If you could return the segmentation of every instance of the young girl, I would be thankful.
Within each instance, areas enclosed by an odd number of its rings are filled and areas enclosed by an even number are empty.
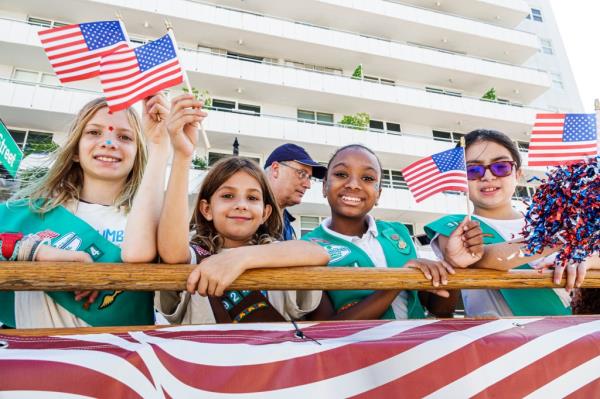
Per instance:
[[[29,235],[25,242],[44,240],[56,248],[74,251],[84,251],[96,262],[121,262],[120,246],[126,240],[125,227],[128,213],[135,214],[134,196],[140,187],[146,192],[153,189],[154,181],[142,178],[147,156],[141,123],[135,111],[131,109],[113,113],[109,112],[104,99],[96,99],[83,106],[72,124],[67,141],[54,155],[55,159],[47,174],[39,181],[17,193],[14,199],[0,207],[0,229],[4,231],[18,231]],[[9,326],[20,328],[64,327],[153,324],[152,294],[143,292],[103,291],[102,292],[68,292],[0,292],[0,321]],[[168,140],[164,120],[168,112],[164,98],[159,95],[146,100],[144,108],[144,130],[149,139],[149,168],[165,168],[168,154]],[[162,203],[151,203],[151,208],[158,212]],[[54,259],[73,260],[55,253]],[[155,248],[153,233],[149,243]]]
[[[484,243],[493,245],[485,245],[483,255],[479,260],[474,259],[469,262],[469,255],[457,241],[448,239],[451,230],[463,219],[465,215],[449,215],[430,224],[424,228],[432,240],[432,246],[439,256],[445,258],[451,257],[464,259],[463,265],[470,262],[475,267],[505,270],[516,268],[531,268],[528,263],[551,254],[554,249],[547,249],[541,254],[528,257],[521,256],[520,232],[524,226],[524,216],[514,209],[511,202],[518,180],[522,176],[520,155],[514,143],[505,135],[499,132],[490,130],[476,130],[465,135],[467,169],[470,197],[474,205],[474,219],[480,222],[484,235]],[[542,315],[562,315],[571,314],[569,293],[563,289],[530,289],[524,290],[514,289],[478,290],[462,290],[466,316],[491,316],[496,317]],[[576,280],[577,268],[568,267],[568,289],[572,288]],[[555,283],[559,284],[562,274],[562,270],[555,272]],[[585,270],[594,265],[590,262],[580,271],[579,284]],[[550,258],[544,264],[551,264],[554,258]]]
[[[369,213],[376,204],[381,194],[381,165],[376,155],[367,147],[360,145],[350,145],[338,149],[329,162],[327,174],[323,184],[323,194],[327,199],[331,208],[331,218],[326,219],[321,225],[303,238],[323,246],[330,254],[329,266],[386,267],[411,267],[420,269],[436,288],[447,283],[448,273],[455,273],[449,263],[419,259],[407,229],[401,223],[376,221]],[[343,291],[331,291],[324,295],[318,308],[310,317],[317,320],[338,319],[399,319],[424,317],[424,312],[416,292],[393,290],[383,291],[347,290]],[[438,316],[451,316],[457,295],[442,291],[441,295],[449,298],[444,299],[423,293],[421,299],[430,312]],[[476,234],[477,225],[464,223],[456,234],[459,240],[464,228],[474,236],[465,243],[474,250],[482,238]]]
[[[234,280],[247,269],[259,267],[282,267],[326,264],[329,258],[323,249],[311,243],[296,241],[276,242],[282,232],[282,221],[278,207],[263,171],[251,160],[238,157],[227,158],[215,164],[204,178],[194,209],[192,223],[188,224],[188,175],[197,133],[196,120],[184,111],[185,108],[202,106],[190,98],[173,103],[168,126],[174,150],[172,169],[158,231],[158,249],[162,260],[171,263],[200,263],[188,277],[187,292],[157,292],[154,306],[172,323],[194,323],[280,321],[299,318],[316,307],[320,299],[320,292],[275,291],[271,292],[245,291],[224,291]],[[188,226],[192,229],[191,246],[188,239],[190,232]]]

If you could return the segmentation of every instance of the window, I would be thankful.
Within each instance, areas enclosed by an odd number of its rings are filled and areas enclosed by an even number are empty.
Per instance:
[[[531,198],[534,194],[536,189],[535,187],[527,186],[523,186],[517,185],[513,196],[512,199],[517,200],[521,200]]]
[[[261,106],[257,105],[238,103],[234,101],[223,100],[217,99],[213,99],[211,108],[216,109],[220,111],[227,112],[233,112],[253,115],[260,116],[261,112]]]
[[[27,21],[29,24],[48,28],[58,27],[67,25],[67,23],[60,22],[51,20],[33,17],[29,17],[28,16]]]
[[[13,79],[21,82],[40,83],[50,85],[59,86],[60,82],[56,75],[52,74],[34,71],[30,71],[16,68],[13,72]]]
[[[529,143],[524,141],[516,141],[517,147],[520,152],[528,152],[529,148]]]
[[[460,92],[449,90],[439,88],[431,87],[426,87],[425,90],[430,93],[442,94],[452,96],[458,97],[462,97],[462,93]]]
[[[409,189],[402,175],[401,171],[395,170],[384,169],[382,175],[381,186],[385,188],[402,189]]]
[[[323,66],[314,65],[290,60],[286,60],[285,63],[286,65],[291,66],[295,68],[314,71],[331,74],[338,75],[342,76],[343,72],[342,69]]]
[[[148,43],[148,39],[137,37],[130,37],[130,42],[137,44],[135,45],[140,45],[140,46],[145,44]]]
[[[378,132],[384,132],[390,134],[401,134],[400,124],[397,123],[380,121],[371,119],[369,122],[369,129]]]
[[[552,86],[555,88],[560,89],[564,89],[564,87],[561,74],[560,73],[552,72],[550,73],[552,80]]]
[[[258,63],[262,63],[264,58],[265,57],[262,57],[250,55],[227,51],[227,57],[230,58],[240,59],[240,60]]]
[[[234,110],[236,107],[236,103],[232,101],[221,100],[217,99],[213,99],[212,103],[212,107],[217,108],[219,108],[227,110]]]
[[[543,22],[543,19],[542,14],[540,9],[531,8],[531,19],[538,22]]]
[[[540,38],[541,50],[541,52],[545,54],[552,55],[553,53],[553,49],[551,40],[547,39],[544,39]]]
[[[52,142],[53,144],[53,133],[28,130],[9,129],[10,133],[12,137],[21,150],[31,152],[47,152],[47,150],[53,149]]]
[[[366,81],[388,85],[393,86],[395,85],[395,81],[393,80],[376,77],[370,76],[366,76],[366,75],[362,78]]]
[[[261,111],[261,110],[260,106],[245,104],[238,103],[238,110],[257,115],[260,115]]]
[[[460,138],[465,136],[465,134],[456,132],[449,132],[436,130],[432,130],[434,140],[441,141],[451,142],[456,143],[460,142]]]
[[[232,151],[231,153],[221,152],[214,152],[210,151],[208,154],[208,166],[210,167],[214,165],[215,163],[221,159],[227,158],[233,156]],[[256,163],[260,165],[260,158],[250,156],[242,155],[243,156],[252,160],[256,162]]]
[[[318,112],[306,110],[297,110],[297,117],[299,122],[312,123],[327,125],[334,125],[333,118],[333,114],[327,113]]]
[[[300,235],[301,237],[307,234],[319,226],[326,217],[318,216],[300,216]]]

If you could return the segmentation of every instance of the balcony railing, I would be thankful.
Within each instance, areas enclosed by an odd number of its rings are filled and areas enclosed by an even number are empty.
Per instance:
[[[391,39],[372,35],[368,35],[363,33],[318,25],[313,23],[295,20],[288,18],[261,13],[228,6],[216,5],[216,4],[201,0],[185,0],[187,1],[200,4],[207,6],[213,6],[222,9],[243,14],[269,18],[281,21],[305,25],[315,28],[330,31],[354,35],[370,39],[405,45],[413,47],[423,47],[420,45],[405,41]],[[456,53],[454,54],[487,62],[495,63],[547,73],[547,71],[542,69],[526,66],[522,66],[478,56],[460,53]],[[456,16],[456,17],[473,21],[473,20],[465,17]],[[455,53],[449,50],[438,50],[437,51]],[[526,34],[533,35],[530,32],[518,31]],[[502,28],[495,25],[487,24],[496,28]],[[475,20],[474,21],[485,24],[485,22]],[[412,5],[409,6],[419,8]],[[513,30],[507,28],[502,29]],[[426,9],[424,9],[430,11],[432,10]]]
[[[483,99],[480,97],[465,95],[458,96],[452,92],[436,92],[429,90],[425,87],[394,83],[383,81],[375,81],[364,77],[358,78],[351,75],[345,75],[338,72],[321,71],[309,68],[305,68],[293,65],[289,65],[277,63],[267,60],[260,61],[255,57],[250,58],[235,54],[217,54],[208,50],[201,50],[189,48],[181,45],[179,49],[183,52],[195,54],[202,54],[211,56],[238,60],[248,62],[274,66],[282,68],[298,70],[317,74],[333,76],[354,81],[361,81],[376,85],[398,87],[422,92],[424,91],[433,94],[447,95],[451,97],[463,98],[483,101],[503,105],[509,105],[521,108],[530,109],[543,112],[550,112],[550,110],[535,107],[527,106],[517,103],[510,103],[503,101]],[[35,26],[39,26],[39,24],[4,17],[0,17],[0,20],[5,20]],[[185,0],[188,1],[197,1],[195,0]],[[438,51],[444,52],[442,49]],[[537,70],[541,72],[547,71]],[[427,48],[422,46],[416,46],[420,47]]]

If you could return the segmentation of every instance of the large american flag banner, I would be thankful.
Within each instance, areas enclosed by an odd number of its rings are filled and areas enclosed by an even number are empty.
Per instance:
[[[478,319],[333,322],[299,324],[308,339],[298,337],[292,325],[283,323],[236,325],[185,326],[127,333],[31,337],[0,336],[7,346],[0,350],[0,396],[48,398],[64,397],[139,398],[224,398],[370,398],[377,397],[430,398],[497,397],[506,398],[595,397],[600,391],[600,317],[576,317],[546,318]]]
[[[110,110],[114,112],[127,108],[136,102],[159,91],[176,85],[183,82],[183,72],[177,56],[177,51],[170,33],[156,40],[136,48],[132,48],[116,51],[102,58],[100,68],[100,74],[101,84]]]
[[[403,176],[408,186],[416,201],[420,202],[437,193],[444,191],[455,191],[468,192],[468,185],[465,167],[464,147],[458,147],[453,149],[441,152],[415,162],[402,170]]]
[[[595,114],[537,114],[531,136],[528,154],[528,166],[557,166],[597,155],[598,151],[597,123]]]
[[[100,69],[100,57],[116,50],[128,47],[128,39],[124,27],[120,21],[102,21],[70,25],[39,31],[38,34],[44,50],[58,78],[64,83],[91,78],[99,75]]]

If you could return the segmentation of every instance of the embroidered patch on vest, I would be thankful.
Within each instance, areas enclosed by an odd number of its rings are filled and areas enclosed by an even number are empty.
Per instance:
[[[91,256],[94,261],[95,261],[104,255],[104,252],[99,248],[93,244],[91,244],[91,245],[83,251],[87,252]]]
[[[330,263],[334,263],[340,261],[351,253],[350,249],[344,246],[340,245],[334,245],[332,244],[324,246],[330,257]]]

